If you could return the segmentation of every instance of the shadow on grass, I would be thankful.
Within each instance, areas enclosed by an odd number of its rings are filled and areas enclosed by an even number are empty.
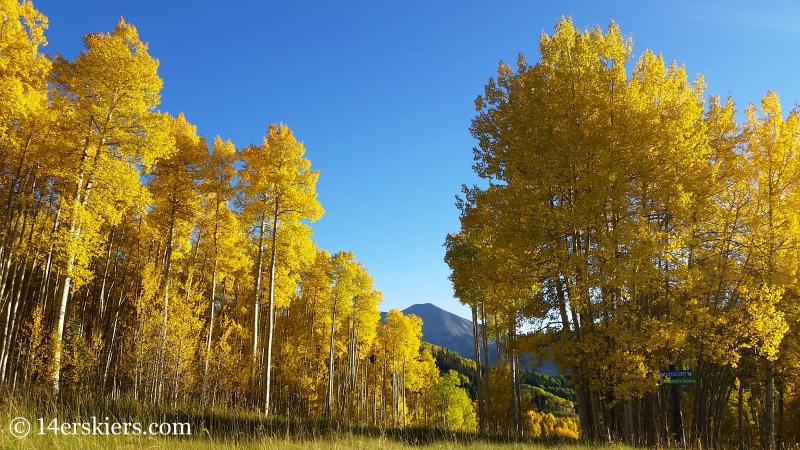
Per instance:
[[[111,400],[107,398],[96,398],[86,395],[62,394],[57,400],[44,393],[29,393],[23,397],[0,391],[0,409],[8,413],[8,419],[18,416],[27,417],[32,422],[41,417],[46,425],[55,417],[61,422],[86,422],[95,417],[97,421],[112,423],[141,423],[143,429],[151,423],[190,423],[191,431],[182,435],[166,437],[172,439],[245,444],[268,438],[278,438],[302,442],[332,441],[347,436],[353,436],[391,441],[404,445],[419,446],[441,443],[464,444],[468,445],[487,444],[533,443],[548,446],[578,443],[572,440],[540,438],[534,439],[496,434],[450,431],[428,427],[392,427],[317,418],[288,418],[274,415],[267,417],[256,412],[244,410],[210,409],[158,406],[129,399]]]

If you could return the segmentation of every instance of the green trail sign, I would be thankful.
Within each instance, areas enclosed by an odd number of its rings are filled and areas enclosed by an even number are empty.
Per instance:
[[[681,385],[689,385],[694,383],[692,370],[676,370],[674,365],[670,365],[668,370],[659,373],[661,379],[658,385],[671,385],[669,389],[669,396],[672,407],[672,426],[671,433],[674,433],[675,440],[684,448],[686,448],[685,434],[683,424],[683,389]]]
[[[674,385],[685,385],[694,384],[693,375],[693,371],[689,370],[671,370],[667,371],[660,371],[661,380],[659,384]]]

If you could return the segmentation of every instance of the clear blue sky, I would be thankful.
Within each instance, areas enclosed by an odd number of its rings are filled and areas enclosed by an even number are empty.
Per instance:
[[[321,171],[317,190],[326,215],[313,225],[317,245],[332,252],[351,249],[369,269],[385,299],[382,310],[429,302],[467,318],[470,312],[453,298],[442,246],[445,235],[459,228],[454,199],[462,184],[478,181],[471,170],[473,140],[468,131],[476,99],[501,60],[514,64],[520,51],[530,63],[538,59],[537,40],[542,31],[551,33],[559,15],[571,15],[576,26],[607,25],[612,18],[634,39],[634,56],[649,48],[685,65],[689,74],[704,74],[708,94],[732,95],[740,111],[751,101],[758,101],[769,88],[778,92],[786,112],[800,99],[800,2],[794,1],[764,3],[746,2],[651,2],[415,1],[363,0],[334,2],[310,1],[236,1],[176,0],[146,1],[94,0],[90,1],[34,0],[34,5],[50,19],[45,52],[72,58],[81,50],[84,33],[112,30],[120,15],[138,28],[140,36],[161,63],[159,73],[164,81],[161,110],[185,115],[210,140],[216,135],[232,140],[238,148],[260,141],[271,122],[284,122],[304,144],[313,168]]]

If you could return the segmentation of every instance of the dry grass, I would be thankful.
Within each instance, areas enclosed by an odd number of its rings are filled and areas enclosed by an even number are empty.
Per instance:
[[[326,439],[320,439],[312,441],[281,438],[262,438],[257,440],[236,442],[223,440],[219,441],[197,438],[177,440],[164,438],[142,437],[96,436],[34,436],[21,439],[14,438],[6,431],[0,435],[0,447],[19,450],[58,449],[72,450],[83,449],[162,449],[209,450],[214,449],[259,450],[287,449],[336,450],[353,449],[390,450],[414,448],[423,449],[462,450],[478,449],[507,450],[540,450],[544,449],[587,450],[600,448],[612,450],[632,449],[630,447],[611,445],[593,446],[566,444],[543,445],[524,443],[490,443],[475,441],[469,443],[441,442],[418,446],[400,443],[392,440],[359,436],[348,434]]]
[[[541,449],[585,450],[601,448],[612,450],[632,449],[621,445],[587,446],[560,441],[540,442],[515,442],[499,436],[486,437],[467,433],[449,433],[428,429],[383,429],[372,426],[361,426],[316,420],[301,420],[287,421],[280,418],[264,419],[255,413],[222,411],[199,411],[159,408],[131,402],[97,402],[84,398],[53,402],[49,397],[30,395],[24,399],[0,393],[0,449],[63,449],[68,450],[87,449],[234,449],[238,450],[297,449],[350,449],[391,450],[404,448],[461,450],[478,449],[516,450]],[[42,417],[46,426],[54,416],[63,421],[87,422],[94,415],[102,420],[109,416],[108,422],[139,422],[145,424],[177,421],[191,423],[193,435],[177,437],[93,435],[55,435],[51,430],[40,436],[37,418]],[[31,424],[31,433],[23,438],[17,438],[11,433],[10,424],[15,417],[25,417]]]

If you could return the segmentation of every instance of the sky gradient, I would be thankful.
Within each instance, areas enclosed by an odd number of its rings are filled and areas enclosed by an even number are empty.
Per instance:
[[[771,89],[777,92],[786,113],[800,101],[800,1],[762,3],[759,8],[752,2],[554,2],[394,1],[382,0],[337,2],[307,1],[199,1],[34,0],[35,7],[49,18],[48,45],[41,51],[71,59],[83,49],[83,34],[112,30],[120,16],[136,26],[151,55],[160,60],[159,73],[164,82],[160,109],[176,116],[181,111],[210,142],[216,134],[240,147],[260,142],[270,123],[285,123],[306,146],[306,156],[320,175],[316,190],[326,214],[312,226],[318,246],[332,252],[351,249],[375,279],[375,287],[385,293],[381,310],[407,307],[416,303],[432,303],[467,318],[470,311],[453,298],[442,246],[445,235],[460,228],[454,201],[462,183],[480,182],[471,170],[474,141],[468,133],[476,99],[501,60],[514,65],[521,51],[530,63],[538,60],[537,40],[542,32],[551,33],[560,15],[571,16],[576,27],[605,26],[614,19],[625,35],[633,35],[635,59],[646,47],[686,66],[689,75],[702,74],[707,84],[706,95],[732,96],[740,112]]]

